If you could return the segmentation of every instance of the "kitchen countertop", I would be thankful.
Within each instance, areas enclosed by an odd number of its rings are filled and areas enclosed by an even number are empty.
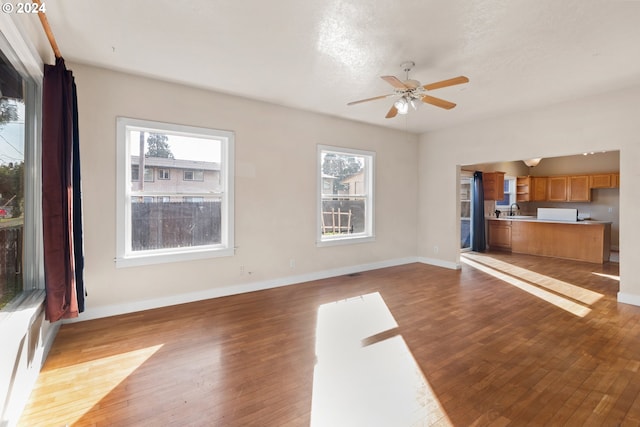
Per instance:
[[[549,220],[539,219],[533,216],[529,217],[511,217],[507,216],[498,218],[494,217],[488,217],[485,219],[496,221],[513,221],[528,222],[551,223],[565,224],[586,225],[611,224],[613,222],[609,221],[585,220],[573,221]]]

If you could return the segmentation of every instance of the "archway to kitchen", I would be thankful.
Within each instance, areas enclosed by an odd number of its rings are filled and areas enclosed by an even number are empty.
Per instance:
[[[601,152],[580,153],[570,156],[543,158],[536,166],[530,167],[520,160],[464,165],[460,168],[458,201],[460,216],[460,250],[464,252],[469,250],[473,231],[470,220],[472,213],[472,188],[471,181],[475,170],[483,173],[504,172],[503,197],[497,200],[484,200],[485,217],[490,218],[499,215],[508,215],[510,211],[522,216],[536,217],[539,208],[554,209],[575,209],[579,219],[589,219],[599,221],[611,222],[611,235],[609,245],[610,261],[617,262],[619,258],[619,177],[620,151]],[[547,189],[543,197],[533,198],[533,187],[518,186],[518,177],[548,178],[540,180],[548,187],[550,178],[563,177],[588,176],[589,187],[587,190],[590,200],[579,201],[566,199],[549,198]],[[509,249],[507,245],[501,249]]]

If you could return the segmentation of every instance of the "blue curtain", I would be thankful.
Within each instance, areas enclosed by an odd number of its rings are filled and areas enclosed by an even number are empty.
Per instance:
[[[479,252],[484,252],[486,249],[485,226],[484,207],[483,172],[475,171],[473,177],[472,204],[471,231],[472,235],[471,250]]]

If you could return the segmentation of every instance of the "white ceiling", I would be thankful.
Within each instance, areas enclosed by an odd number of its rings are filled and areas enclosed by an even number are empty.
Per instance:
[[[226,93],[418,133],[570,99],[640,85],[640,0],[199,0],[57,0],[46,3],[48,19],[66,62],[85,63],[205,88]],[[449,111],[426,104],[406,116],[384,119],[393,97],[347,107],[347,102],[393,92],[380,75],[395,75],[404,80],[400,64],[408,59],[417,64],[409,76],[425,84],[461,75],[469,77],[471,83],[434,90],[430,94],[459,104]]]

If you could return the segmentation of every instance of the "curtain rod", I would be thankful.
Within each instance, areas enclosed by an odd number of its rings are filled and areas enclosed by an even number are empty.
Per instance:
[[[56,58],[62,58],[62,56],[50,26],[47,18],[44,12],[39,11],[38,14],[40,20],[45,33],[48,39],[52,49]],[[41,5],[41,0],[31,0],[40,7]]]

